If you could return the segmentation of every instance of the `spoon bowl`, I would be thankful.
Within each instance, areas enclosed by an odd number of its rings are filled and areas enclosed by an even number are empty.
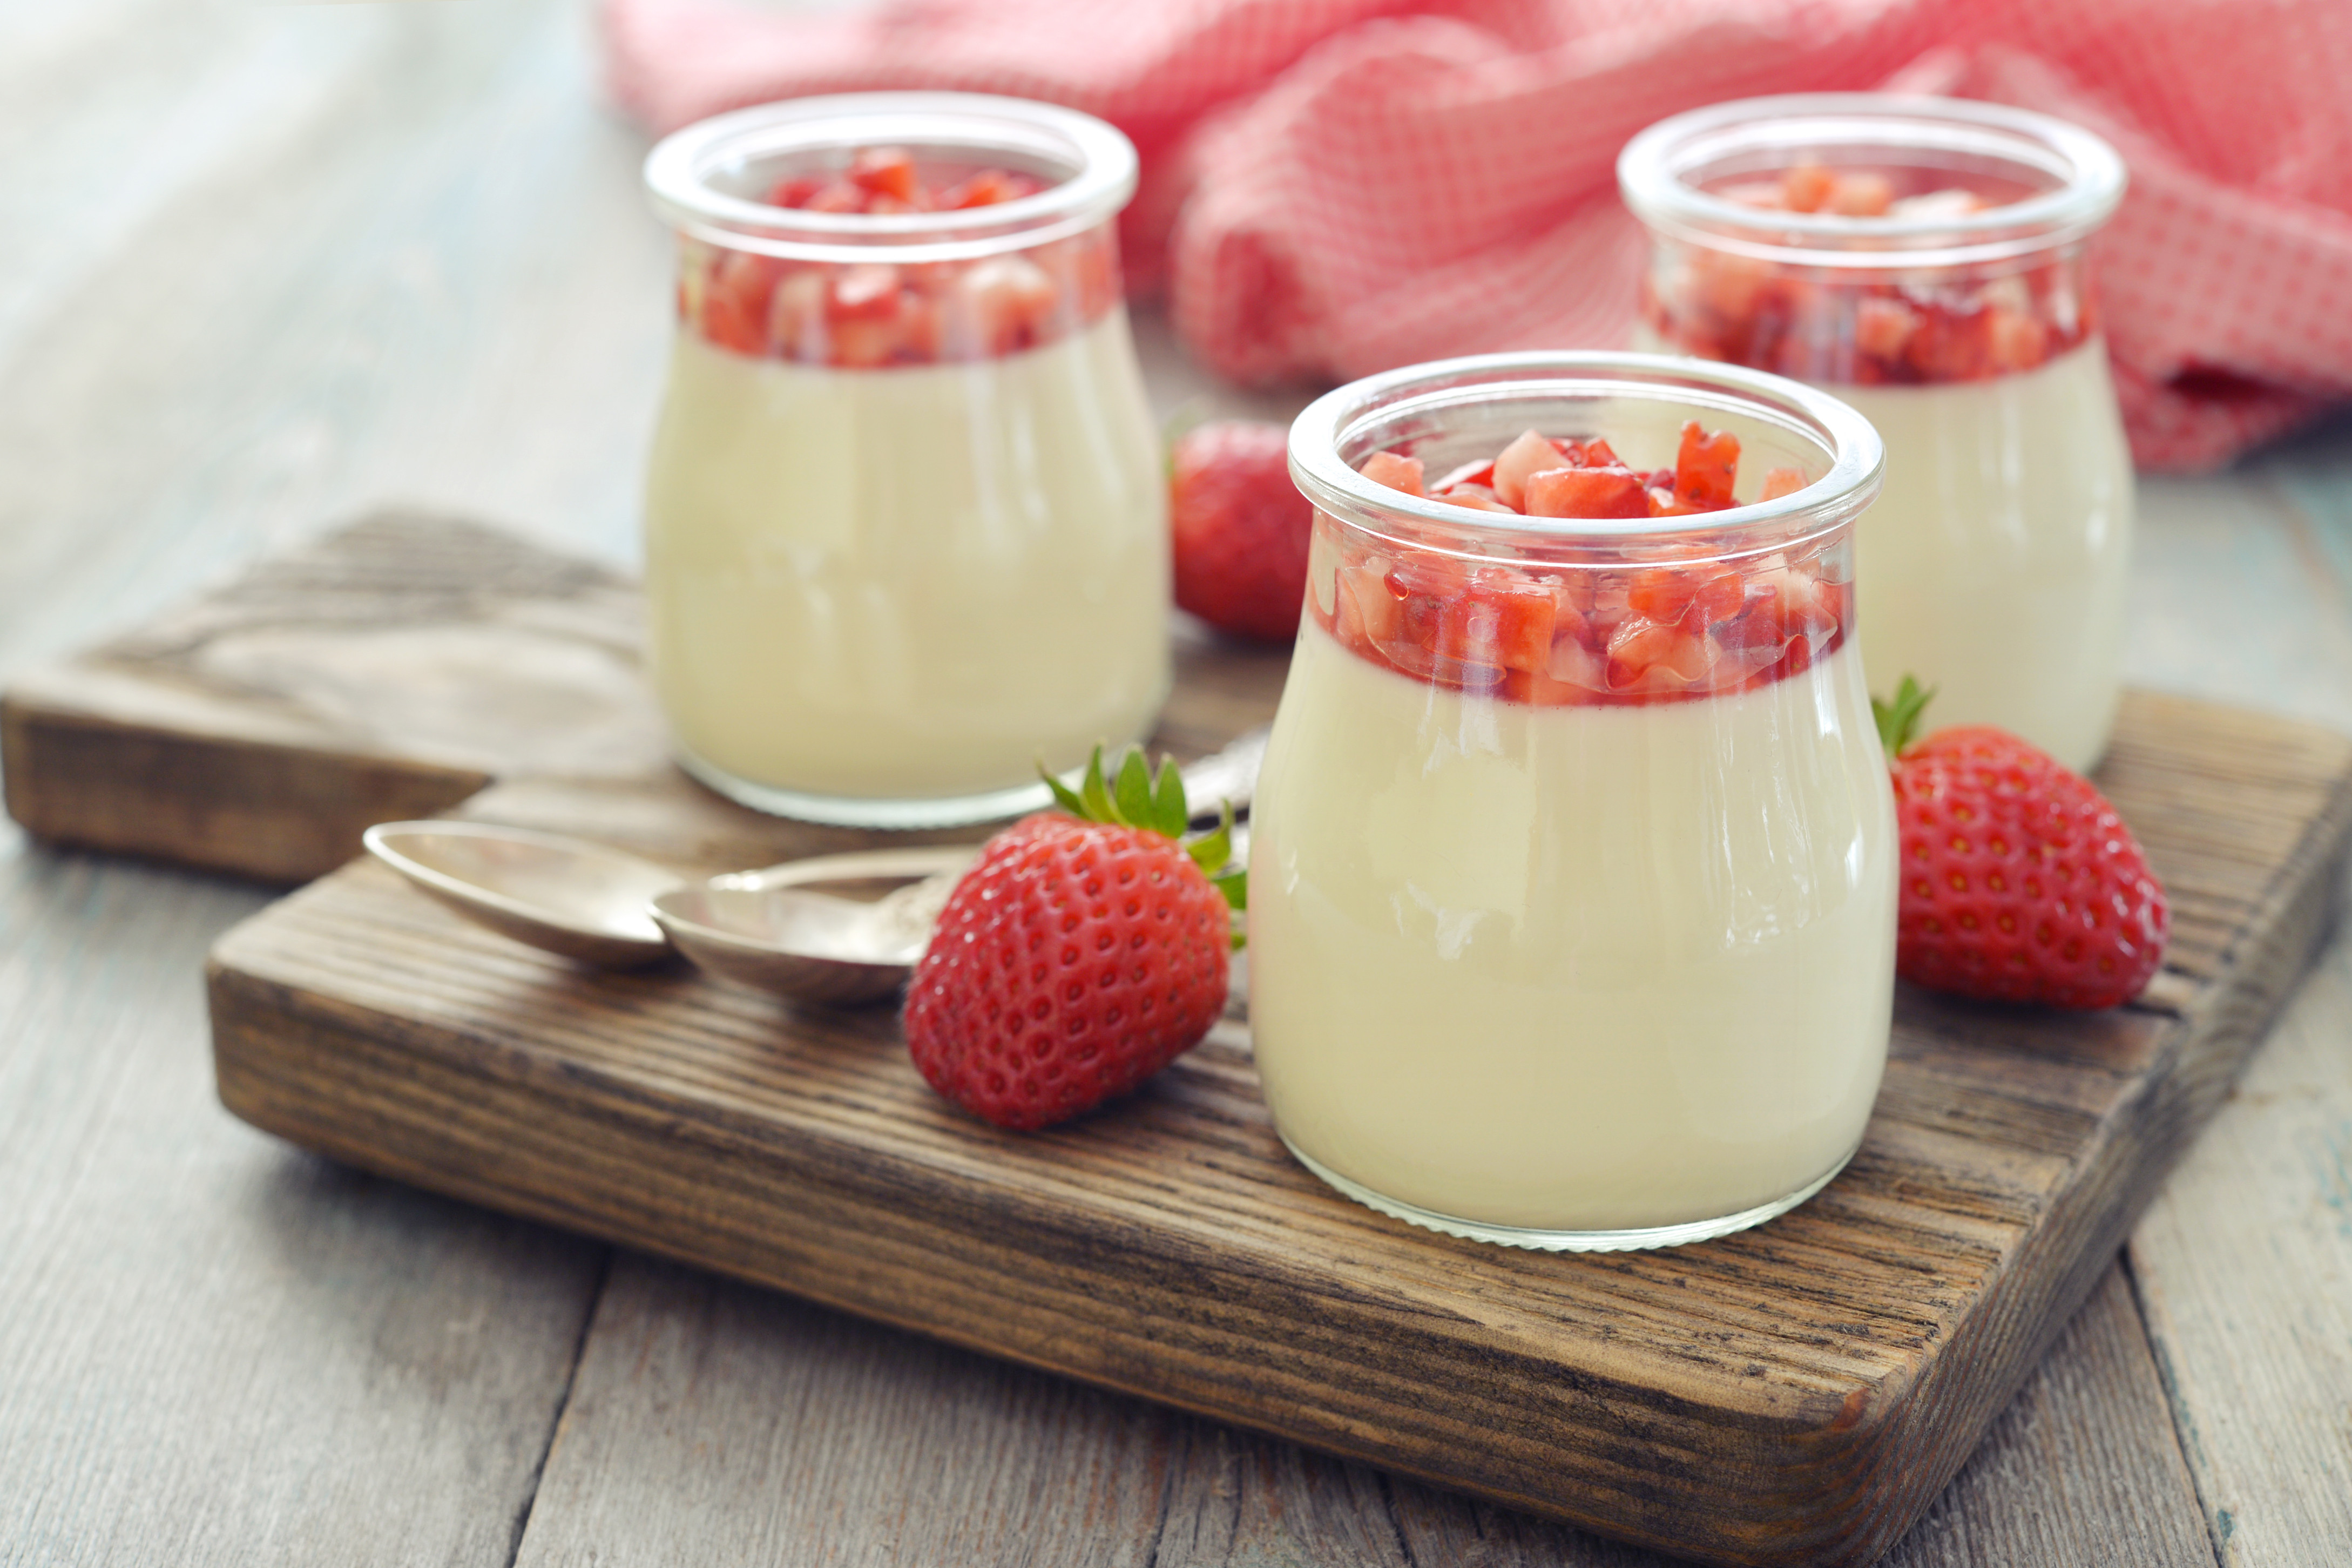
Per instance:
[[[845,1006],[879,1000],[902,984],[927,945],[939,902],[978,853],[979,846],[945,846],[824,856],[672,888],[651,900],[651,916],[679,951],[709,973],[792,998]],[[913,883],[871,904],[815,891],[814,884],[906,879]]]
[[[671,946],[646,910],[653,896],[679,884],[677,872],[623,851],[570,837],[460,819],[379,823],[363,834],[363,845],[375,858],[455,911],[512,939],[599,967],[626,969],[656,963],[669,955]]]

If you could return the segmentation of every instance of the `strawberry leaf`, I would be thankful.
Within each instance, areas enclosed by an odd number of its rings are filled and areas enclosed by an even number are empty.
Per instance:
[[[1883,745],[1890,761],[1898,757],[1915,740],[1923,710],[1936,694],[1937,688],[1921,689],[1914,677],[1906,673],[1891,704],[1874,696],[1871,700],[1874,718]]]
[[[1041,757],[1037,762],[1038,773],[1051,791],[1057,806],[1072,815],[1084,817],[1084,806],[1077,794],[1073,791],[1059,777],[1049,772]]]
[[[1181,839],[1190,826],[1184,786],[1181,773],[1172,757],[1163,755],[1158,775],[1151,824],[1160,832],[1172,838]]]
[[[1080,805],[1078,815],[1087,820],[1104,823],[1118,822],[1115,806],[1106,787],[1102,766],[1102,748],[1098,743],[1091,755],[1078,792]]]
[[[1219,826],[1183,846],[1195,864],[1213,879],[1232,862],[1234,815],[1231,803],[1221,801],[1221,817]]]
[[[1210,878],[1211,882],[1223,893],[1233,909],[1237,911],[1246,910],[1247,870],[1244,868],[1236,867],[1221,875]]]
[[[1119,821],[1124,826],[1147,827],[1154,826],[1156,817],[1149,766],[1140,747],[1130,747],[1121,760],[1113,787],[1113,799]]]

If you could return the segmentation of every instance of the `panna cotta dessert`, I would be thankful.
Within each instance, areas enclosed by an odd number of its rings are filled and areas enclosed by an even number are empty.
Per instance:
[[[1885,491],[1856,527],[1856,576],[1863,655],[1871,683],[1888,693],[1906,673],[1934,688],[1942,722],[1998,724],[2086,772],[2104,752],[2116,707],[2133,513],[2132,470],[2106,363],[2086,244],[2121,199],[2121,160],[2096,136],[2040,114],[1959,100],[1844,94],[1763,99],[1717,106],[1664,121],[1630,142],[1620,161],[1621,189],[1653,237],[1635,345],[1769,369],[1833,392],[1877,426],[1887,450]]]
[[[681,234],[678,327],[649,468],[646,508],[649,670],[684,768],[745,805],[813,819],[872,826],[925,826],[1010,815],[1045,801],[1038,766],[1060,772],[1148,731],[1170,686],[1165,478],[1120,296],[1113,218],[1134,187],[1133,149],[1109,126],[1059,108],[973,95],[922,93],[799,100],[720,117],[672,136],[647,161],[648,186]]]
[[[1304,621],[1253,808],[1249,924],[1255,1058],[1277,1130],[1304,1163],[1347,1194],[1403,1219],[1475,1238],[1550,1248],[1617,1248],[1698,1240],[1770,1218],[1827,1183],[1858,1145],[1882,1075],[1890,1028],[1896,891],[1893,799],[1854,643],[1851,526],[1876,489],[1880,447],[1866,424],[1831,399],[1768,375],[1640,355],[1490,355],[1374,376],[1323,398],[1293,426],[1293,472],[1318,509]]]

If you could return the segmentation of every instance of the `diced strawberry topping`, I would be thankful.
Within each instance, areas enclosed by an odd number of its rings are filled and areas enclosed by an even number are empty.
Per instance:
[[[1363,465],[1360,471],[1368,479],[1416,498],[1423,497],[1423,464],[1419,459],[1384,451],[1374,453]]]
[[[839,270],[832,279],[830,308],[835,320],[884,320],[897,314],[899,283],[898,268],[886,265],[856,265]]]
[[[1883,175],[1868,173],[1836,175],[1829,195],[1822,209],[1839,216],[1874,216],[1885,215],[1894,201],[1893,183]]]
[[[1677,701],[1773,681],[1801,669],[1842,641],[1853,614],[1851,584],[1824,574],[1828,552],[1794,563],[1784,553],[1740,563],[1709,558],[1711,546],[1698,539],[1645,547],[1666,559],[1621,567],[1473,563],[1433,551],[1394,558],[1342,540],[1328,594],[1309,590],[1308,613],[1355,655],[1414,679],[1536,705]],[[1526,516],[1594,518],[1695,515],[1731,508],[1740,451],[1737,437],[1691,423],[1681,435],[1676,468],[1641,473],[1621,464],[1607,441],[1520,435],[1495,460],[1456,467],[1439,482],[1433,498],[1475,510],[1518,514],[1501,488],[1516,480]],[[1420,459],[1394,451],[1374,453],[1360,468],[1364,477],[1407,493],[1423,494]],[[1793,493],[1806,484],[1801,469],[1773,468],[1762,481],[1767,500]]]
[[[1642,518],[1649,516],[1648,496],[1640,477],[1621,466],[1603,468],[1558,468],[1538,472],[1527,479],[1524,492],[1528,516],[1599,520]]]
[[[1525,483],[1534,473],[1560,467],[1562,455],[1553,443],[1538,433],[1530,429],[1510,442],[1493,461],[1492,485],[1499,500],[1517,510],[1525,507]]]
[[[740,251],[691,248],[678,291],[680,317],[713,345],[734,353],[860,369],[994,357],[1039,346],[1097,321],[1121,299],[1115,236],[1107,223],[1086,233],[970,263],[801,265]],[[839,173],[795,174],[776,180],[766,192],[767,205],[800,211],[877,216],[979,207],[1020,199],[1046,188],[1033,175],[997,168],[971,171],[936,189],[907,148],[863,148]]]
[[[1817,213],[1831,202],[1837,184],[1837,177],[1820,165],[1805,164],[1789,169],[1782,174],[1780,187],[1780,205],[1788,210],[1800,213]]]
[[[991,205],[1023,198],[1045,188],[1042,183],[1027,175],[992,168],[980,172],[940,193],[935,203],[940,209],[957,210]]]
[[[1642,307],[1646,322],[1681,353],[1738,363],[1817,383],[1867,384],[1938,383],[2000,376],[2030,370],[2081,343],[2096,328],[2095,309],[2070,257],[2053,258],[2018,274],[1982,277],[1958,272],[1925,289],[1874,274],[1837,281],[1760,257],[1692,247],[1675,268],[1643,279]],[[1715,188],[1714,195],[1750,208],[1932,225],[2003,205],[2022,196],[1947,187],[1897,194],[1917,171],[1837,170],[1809,163],[1785,170],[1776,181],[1744,180]]]
[[[857,153],[850,168],[850,180],[860,188],[874,195],[893,197],[913,207],[921,190],[912,155],[902,148],[867,148]]]
[[[1735,477],[1740,450],[1738,439],[1728,432],[1707,433],[1696,420],[1683,425],[1675,468],[1675,492],[1685,503],[1705,506],[1727,506],[1732,503]]]

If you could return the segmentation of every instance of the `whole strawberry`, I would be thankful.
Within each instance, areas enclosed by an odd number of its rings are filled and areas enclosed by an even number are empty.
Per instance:
[[[1908,740],[1928,696],[1907,676],[1892,707],[1873,701],[1893,764],[1902,870],[1898,911],[1896,973],[1921,985],[1981,998],[2080,1008],[2111,1007],[2137,995],[2158,968],[2169,923],[2164,890],[2114,808],[2088,782],[2006,731],[1979,726],[1947,729],[1913,746]]]
[[[1049,779],[1065,811],[1029,816],[992,839],[952,892],[910,982],[902,1019],[911,1056],[922,1077],[942,1094],[998,1126],[1031,1131],[1076,1116],[1136,1087],[1198,1042],[1223,1011],[1234,910],[1245,901],[1244,872],[1232,868],[1231,815],[1194,844],[1180,843],[1188,819],[1181,782],[1171,762],[1153,778],[1139,752],[1130,749],[1112,786],[1106,787],[1098,748],[1076,793]]]
[[[1286,428],[1278,425],[1222,420],[1198,426],[1176,438],[1171,454],[1171,499],[1174,598],[1178,605],[1223,630],[1255,638],[1286,641],[1297,635],[1305,592],[1312,506],[1298,493],[1288,474]]]

